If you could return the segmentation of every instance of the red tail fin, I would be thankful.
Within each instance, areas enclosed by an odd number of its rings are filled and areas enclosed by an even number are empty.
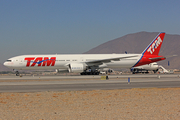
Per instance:
[[[162,45],[165,34],[166,33],[159,33],[155,38],[147,47],[142,53],[144,55],[158,55],[160,50],[161,46]]]

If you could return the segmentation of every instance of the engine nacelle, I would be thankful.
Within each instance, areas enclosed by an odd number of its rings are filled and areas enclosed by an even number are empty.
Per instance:
[[[71,63],[71,65],[70,63],[68,67],[69,67],[68,71],[69,69],[69,72],[78,73],[82,72],[86,69],[85,65],[84,65],[81,63]]]
[[[68,69],[55,69],[56,73],[68,73],[69,72]]]

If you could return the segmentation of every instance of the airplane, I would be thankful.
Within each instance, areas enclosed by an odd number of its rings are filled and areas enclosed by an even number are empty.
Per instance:
[[[86,70],[91,69],[90,75],[99,75],[99,73],[98,69],[107,68],[130,68],[148,64],[166,59],[166,57],[158,55],[164,38],[165,34],[164,32],[160,32],[146,48],[141,54],[57,54],[37,55],[22,55],[10,58],[5,62],[4,61],[4,65],[14,70],[17,76],[19,76],[20,75],[18,70],[47,70],[54,69],[58,72],[81,73],[79,74],[84,75],[88,74],[87,73]]]
[[[133,67],[130,69],[133,74],[138,73],[150,73],[147,71],[153,71],[155,74],[159,69],[159,65],[155,62],[152,63],[140,66],[134,67]]]

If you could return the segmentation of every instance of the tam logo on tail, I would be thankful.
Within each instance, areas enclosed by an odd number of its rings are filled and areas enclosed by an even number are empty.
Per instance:
[[[155,50],[155,49],[159,48],[158,47],[162,42],[161,38],[159,36],[152,44],[147,51],[148,52],[150,52],[150,54],[153,54]]]
[[[166,33],[161,33],[150,43],[149,47],[148,45],[147,47],[143,52],[144,55],[158,55],[160,50],[161,46],[162,45],[165,34]]]
[[[160,50],[161,46],[162,45],[165,34],[166,33],[159,33],[155,38],[146,48],[142,53],[142,55],[138,62],[132,67],[142,66],[141,65],[149,64],[153,62],[157,62],[158,61],[163,60],[166,58],[162,56],[160,56],[158,55]]]

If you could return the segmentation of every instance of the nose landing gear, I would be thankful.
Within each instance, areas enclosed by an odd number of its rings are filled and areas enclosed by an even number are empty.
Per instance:
[[[15,70],[14,68],[13,71],[15,71],[16,76],[20,76],[20,75],[19,71]]]
[[[19,72],[17,71],[15,72],[16,76],[20,76]]]

